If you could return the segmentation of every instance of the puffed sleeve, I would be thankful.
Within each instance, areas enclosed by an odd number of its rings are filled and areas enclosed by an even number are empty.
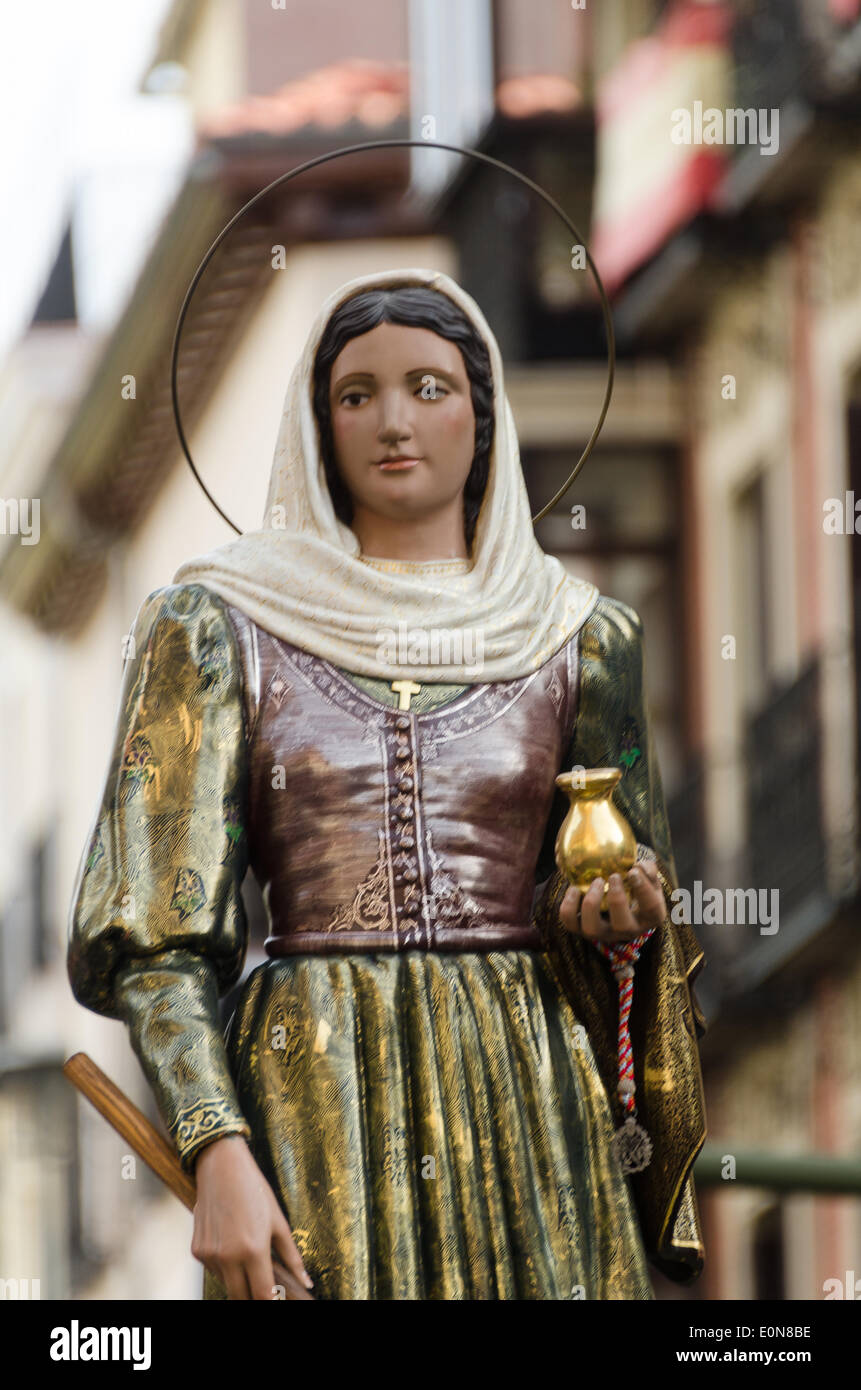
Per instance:
[[[77,1001],[105,1017],[123,1020],[184,1166],[190,1172],[198,1149],[227,1133],[251,1134],[238,1103],[219,1024],[218,999],[240,976],[247,945],[247,922],[240,892],[248,861],[247,826],[248,775],[240,655],[222,599],[201,585],[172,585],[155,591],[142,603],[129,638],[117,724],[101,803],[79,868],[70,916],[67,968]]]
[[[646,697],[644,633],[638,613],[626,604],[603,595],[579,634],[579,687],[575,727],[565,768],[620,767],[623,772],[612,798],[631,826],[638,844],[638,857],[655,859],[667,904],[667,920],[644,945],[635,970],[634,999],[630,1022],[634,1058],[638,1117],[655,1146],[651,1164],[631,1177],[648,1251],[655,1264],[670,1278],[686,1284],[700,1273],[704,1256],[691,1169],[705,1138],[705,1106],[697,1042],[706,1025],[692,988],[705,958],[691,926],[671,914],[671,896],[678,884],[660,771]],[[548,956],[587,1031],[613,1107],[618,1074],[618,993],[605,959],[590,942],[561,928],[557,911],[568,885],[557,868],[537,890],[533,914],[545,940]],[[559,812],[548,830],[555,835]]]

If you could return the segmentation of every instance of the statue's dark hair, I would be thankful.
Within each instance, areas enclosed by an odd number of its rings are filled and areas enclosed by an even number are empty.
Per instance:
[[[353,516],[353,500],[337,469],[329,397],[332,364],[348,341],[369,331],[382,322],[426,328],[455,343],[461,351],[470,385],[475,421],[474,459],[464,487],[464,525],[467,547],[471,549],[480,508],[488,480],[490,454],[494,432],[493,392],[490,360],[486,345],[471,321],[446,293],[418,285],[367,290],[344,301],[330,316],[314,358],[313,401],[327,483],[338,518],[349,527]]]

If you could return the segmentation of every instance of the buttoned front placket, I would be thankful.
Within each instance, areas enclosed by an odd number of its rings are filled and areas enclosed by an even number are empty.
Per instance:
[[[395,927],[400,939],[398,945],[424,947],[430,946],[429,934],[424,918],[422,896],[420,839],[422,823],[420,800],[420,774],[418,754],[418,734],[415,714],[398,711],[394,716],[387,740],[387,774],[389,782],[389,835],[392,852],[396,920]]]

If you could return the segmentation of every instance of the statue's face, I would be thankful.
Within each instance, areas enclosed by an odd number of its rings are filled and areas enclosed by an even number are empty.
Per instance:
[[[382,322],[371,330],[349,341],[332,364],[330,379],[330,408],[337,467],[356,508],[389,518],[417,520],[439,511],[461,495],[474,458],[475,422],[469,380],[458,345],[427,329]],[[388,467],[384,460],[404,456],[407,461]]]

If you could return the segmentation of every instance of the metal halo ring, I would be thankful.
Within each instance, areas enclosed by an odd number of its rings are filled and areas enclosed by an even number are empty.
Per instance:
[[[443,149],[469,157],[508,173],[536,192],[562,220],[584,251],[600,297],[608,346],[608,377],[602,406],[597,423],[574,469],[559,490],[532,519],[534,525],[553,509],[569,489],[590,454],[602,427],[609,407],[615,377],[615,338],[607,295],[591,255],[575,225],[555,200],[531,179],[502,161],[469,148],[428,140],[392,139],[364,143],[342,148],[310,160],[277,178],[251,198],[227,223],[208,250],[192,278],[178,316],[171,357],[171,392],[174,417],[182,450],[196,480],[207,499],[227,524],[240,536],[244,533],[227,515],[212,496],[199,474],[192,458],[181,422],[177,385],[177,367],[181,332],[193,293],[215,252],[228,233],[241,217],[272,190],[311,168],[345,155],[372,149],[399,147],[427,147]]]

